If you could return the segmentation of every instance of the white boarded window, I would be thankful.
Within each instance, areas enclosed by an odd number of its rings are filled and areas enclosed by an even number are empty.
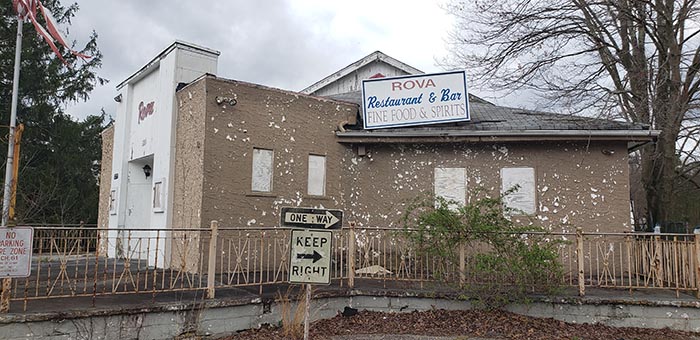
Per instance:
[[[307,191],[308,195],[321,196],[325,196],[326,168],[326,157],[318,155],[309,155],[308,162],[308,170]]]
[[[163,188],[163,184],[164,180],[160,179],[154,183],[153,192],[153,208],[154,212],[164,212],[163,205],[164,197]]]
[[[273,168],[273,151],[271,150],[254,148],[253,151],[252,174],[252,191],[257,192],[272,192]]]
[[[116,211],[117,199],[117,190],[114,189],[110,191],[109,202],[109,211],[110,215],[114,215],[118,212]]]
[[[516,167],[512,168],[501,168],[501,194],[517,186],[519,188],[504,198],[504,202],[508,208],[514,209],[516,214],[534,214],[536,205],[535,180],[535,173],[533,168],[527,167]]]
[[[455,201],[462,205],[466,204],[466,172],[464,168],[435,168],[434,173],[434,190],[435,196],[439,196],[448,201]]]

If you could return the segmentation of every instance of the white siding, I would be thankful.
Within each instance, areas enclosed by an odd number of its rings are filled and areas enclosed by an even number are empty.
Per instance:
[[[373,62],[345,76],[314,92],[314,95],[322,96],[359,91],[361,90],[362,80],[367,79],[379,73],[383,74],[386,77],[390,77],[408,75],[406,72],[388,64],[381,62]]]

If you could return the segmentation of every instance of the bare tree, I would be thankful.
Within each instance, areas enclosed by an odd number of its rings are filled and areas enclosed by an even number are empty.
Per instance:
[[[680,159],[677,146],[677,139],[695,135],[698,128],[691,117],[697,115],[700,56],[700,24],[697,20],[698,8],[695,0],[547,0],[463,1],[455,0],[446,7],[457,19],[456,28],[450,36],[451,55],[443,61],[446,67],[465,67],[473,71],[472,75],[495,89],[534,89],[553,104],[570,108],[575,112],[592,109],[608,118],[621,118],[628,121],[646,124],[662,132],[655,145],[648,145],[641,150],[643,177],[649,211],[654,221],[668,220],[673,196],[674,181],[683,175],[678,169]]]

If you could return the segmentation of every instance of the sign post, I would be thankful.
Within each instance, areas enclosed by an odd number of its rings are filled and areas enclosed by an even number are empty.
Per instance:
[[[343,212],[339,210],[283,207],[281,211],[281,225],[306,229],[292,229],[291,234],[290,252],[289,283],[306,284],[305,302],[304,339],[308,339],[309,333],[309,314],[311,295],[311,284],[330,284],[330,264],[333,235],[329,229],[341,229]]]

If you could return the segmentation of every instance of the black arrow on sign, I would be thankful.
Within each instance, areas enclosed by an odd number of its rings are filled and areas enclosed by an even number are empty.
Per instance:
[[[311,263],[314,263],[321,259],[322,257],[322,255],[317,252],[314,249],[313,254],[297,254],[297,259],[313,259],[313,262]]]

